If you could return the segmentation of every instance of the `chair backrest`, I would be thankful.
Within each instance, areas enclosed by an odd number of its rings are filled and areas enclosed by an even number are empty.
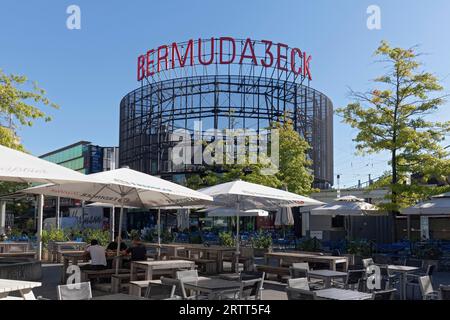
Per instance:
[[[349,270],[347,274],[346,284],[348,285],[352,285],[357,284],[359,283],[361,279],[363,279],[366,273],[366,270]]]
[[[440,285],[440,299],[443,300],[450,300],[450,285]]]
[[[261,293],[263,281],[263,279],[253,279],[251,280],[245,280],[241,281],[241,284],[239,292],[239,297],[238,295],[239,300],[250,300],[248,299],[260,300],[261,298]]]
[[[368,259],[364,259],[362,260],[364,268],[368,268],[367,267],[374,264],[374,262],[372,258],[366,258]]]
[[[150,284],[147,289],[145,295],[145,297],[149,299],[156,300],[169,299],[173,297],[175,293],[176,287],[175,285],[163,284],[159,284],[153,283],[155,284]]]
[[[306,290],[294,288],[287,287],[286,290],[288,298],[288,300],[316,300],[317,298],[316,293],[313,291]]]
[[[431,293],[434,292],[430,277],[428,276],[423,276],[419,278],[419,285],[422,295],[423,298],[426,299],[426,296]]]
[[[427,267],[426,275],[430,276],[430,278],[433,274],[436,268],[436,265],[432,264],[429,264]]]
[[[90,282],[82,282],[84,283],[79,283],[64,285],[58,285],[57,290],[58,300],[90,300],[92,297],[92,293],[91,286]]]
[[[373,292],[373,300],[394,300],[394,295],[397,290],[395,289],[388,289],[390,290],[378,291]]]
[[[241,272],[240,275],[240,280],[247,280],[260,279],[264,279],[265,277],[265,272],[258,272],[256,271],[252,272],[246,271],[248,272]]]
[[[288,282],[288,287],[293,288],[301,289],[306,290],[310,290],[308,279],[306,277],[304,278],[299,278],[289,279]]]
[[[198,280],[198,271],[196,270],[182,270],[176,272],[176,279],[178,279],[184,281],[193,281]]]
[[[184,285],[182,281],[178,279],[174,279],[165,277],[161,277],[160,279],[162,284],[171,286],[175,286],[174,296],[175,295],[180,297],[183,299],[188,299]]]
[[[304,269],[308,271],[310,271],[309,264],[307,263],[292,263],[292,267],[295,268],[300,269]]]

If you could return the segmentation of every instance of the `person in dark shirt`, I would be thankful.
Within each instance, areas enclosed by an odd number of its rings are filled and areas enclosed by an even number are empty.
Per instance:
[[[117,245],[119,241],[119,237],[116,237],[115,241],[109,243],[107,247],[107,251],[113,251],[114,255],[116,253],[117,249]],[[120,244],[120,252],[122,252],[126,251],[127,247],[125,243],[121,241]]]
[[[132,247],[128,248],[126,251],[127,254],[131,255],[131,261],[143,261],[147,260],[147,256],[146,255],[147,251],[146,247],[142,244],[140,239],[136,237],[136,238],[133,239],[132,243]]]

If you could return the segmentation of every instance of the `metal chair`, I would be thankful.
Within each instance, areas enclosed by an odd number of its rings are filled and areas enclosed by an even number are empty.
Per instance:
[[[430,277],[428,276],[424,276],[419,278],[419,285],[423,300],[435,300],[439,298],[439,292],[435,291],[433,288]]]
[[[176,271],[176,279],[182,280],[185,281],[193,281],[198,280],[198,271],[196,270],[179,270],[181,271]]]
[[[408,281],[407,283],[407,287],[412,287],[412,292],[413,298],[415,295],[415,288],[420,287],[419,279],[425,276],[429,276],[431,281],[433,273],[436,267],[435,265],[428,265],[425,273],[418,273],[408,274],[407,277]]]
[[[161,300],[170,299],[174,298],[176,287],[175,285],[161,284],[163,283],[159,284],[154,283],[149,285],[145,293],[145,298],[147,298],[151,300]]]
[[[234,289],[232,290],[228,290],[218,293],[217,296],[219,300],[261,300],[261,295],[263,280],[261,277],[260,279],[244,280],[240,282],[240,287],[238,290]]]
[[[440,300],[450,300],[450,285],[440,285],[439,289],[440,295]]]
[[[91,284],[90,282],[83,282],[79,283],[64,285],[57,285],[57,292],[58,300],[88,300],[92,299],[92,295]]]
[[[183,282],[179,279],[174,279],[165,277],[161,277],[160,279],[162,284],[165,285],[171,286],[175,286],[175,288],[174,295],[171,297],[176,297],[183,300],[191,300],[195,299],[195,296],[188,296],[185,289]]]
[[[288,287],[290,288],[294,288],[306,290],[310,290],[308,279],[306,277],[304,278],[299,278],[289,279],[288,282]]]
[[[315,292],[313,291],[306,290],[294,288],[287,287],[286,289],[288,300],[317,300],[317,296]]]
[[[373,292],[373,300],[394,300],[394,296],[397,290],[395,289],[388,289],[390,290],[377,291]]]
[[[366,258],[368,259],[364,259],[362,260],[364,268],[370,267],[369,266],[374,264],[374,262],[372,258]]]

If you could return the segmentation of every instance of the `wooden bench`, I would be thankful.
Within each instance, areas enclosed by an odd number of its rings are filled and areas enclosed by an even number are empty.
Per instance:
[[[129,294],[133,296],[136,296],[141,297],[142,295],[142,290],[145,289],[145,290],[152,284],[161,284],[161,280],[143,280],[141,281],[131,281],[130,283],[129,290]]]
[[[36,252],[32,251],[28,251],[24,252],[16,252],[0,253],[0,257],[7,257],[12,258],[10,257],[19,258],[34,258],[36,254]]]
[[[273,274],[277,275],[278,280],[282,281],[281,280],[282,276],[290,276],[290,273],[289,268],[273,266],[265,265],[256,265],[256,270],[259,272],[265,272],[267,278],[268,273],[269,274]]]
[[[186,260],[193,261],[199,268],[202,273],[209,274],[215,274],[217,271],[217,262],[216,260],[206,259],[201,259],[189,258],[183,257],[181,259]],[[181,257],[169,257],[169,259],[174,260],[180,260],[180,258]]]
[[[131,273],[118,273],[120,274],[115,274],[111,275],[111,292],[114,293],[119,293],[121,290],[123,282],[127,282],[126,283],[130,282],[131,277]],[[145,278],[145,272],[138,272],[137,277],[143,279]]]
[[[92,279],[102,279],[106,278],[108,279],[112,277],[116,272],[116,270],[114,269],[105,269],[103,270],[81,270],[81,281],[84,282],[90,281]],[[119,273],[128,273],[131,271],[128,269],[119,269]]]

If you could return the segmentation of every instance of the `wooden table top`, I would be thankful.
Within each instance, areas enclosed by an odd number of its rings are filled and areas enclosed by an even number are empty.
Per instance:
[[[301,253],[283,252],[272,252],[270,253],[265,253],[265,256],[269,257],[286,258],[307,258],[325,260],[336,260],[334,261],[343,260],[348,260],[348,258],[343,256],[333,256],[317,255]]]
[[[42,284],[39,282],[20,281],[16,280],[0,279],[0,293],[5,293],[20,290],[27,289],[31,289],[36,287],[40,287]]]
[[[133,264],[149,266],[149,267],[160,266],[173,266],[182,264],[187,265],[195,265],[195,262],[187,260],[150,260],[148,261],[134,261],[132,262]]]
[[[312,276],[331,277],[343,277],[347,276],[347,273],[345,272],[335,271],[331,270],[327,270],[323,269],[325,270],[312,270],[308,272],[308,275]]]
[[[318,297],[326,299],[335,300],[367,300],[372,299],[372,294],[368,293],[366,293],[350,290],[335,288],[328,288],[330,289],[325,289],[314,291],[317,295]]]

